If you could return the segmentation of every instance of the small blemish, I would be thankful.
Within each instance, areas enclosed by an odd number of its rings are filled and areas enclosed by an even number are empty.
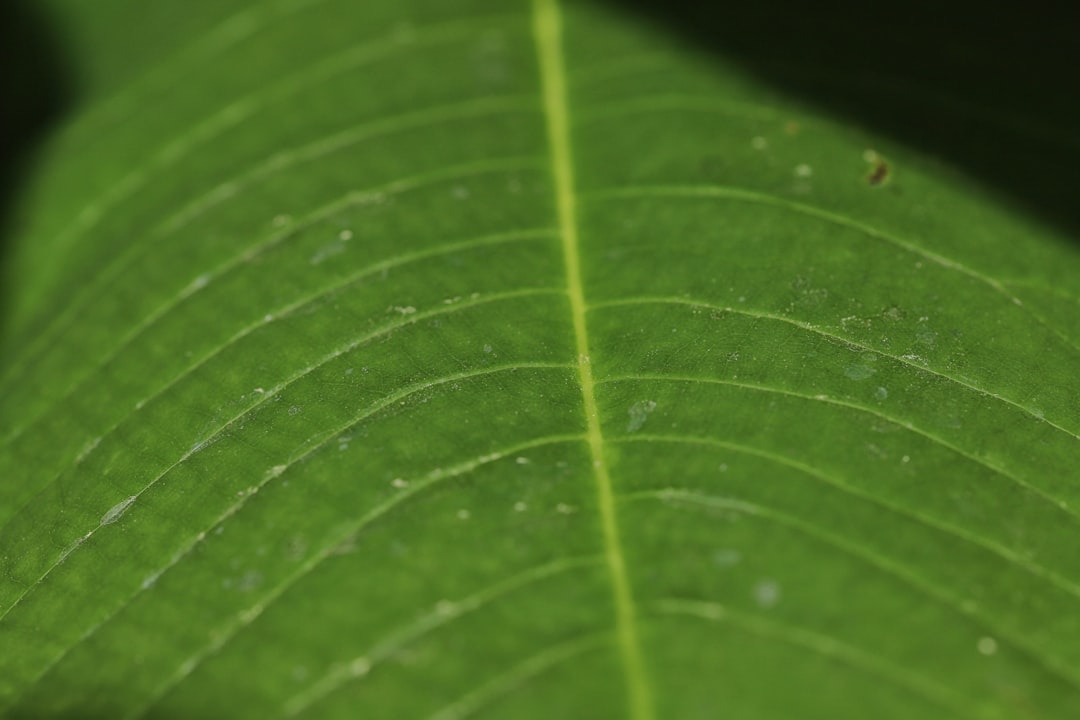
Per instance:
[[[100,525],[104,526],[115,522],[120,519],[123,515],[137,499],[137,496],[133,495],[116,504],[105,513],[100,520]]]
[[[998,647],[997,641],[993,638],[988,636],[983,636],[977,642],[977,649],[979,653],[985,656],[990,656],[996,654]]]
[[[812,176],[813,170],[811,166],[807,164],[803,163],[798,165],[794,169],[794,173],[797,177],[806,178]]]
[[[371,668],[371,663],[369,659],[365,657],[358,657],[351,662],[349,667],[351,675],[355,677],[361,677],[367,675]]]
[[[768,143],[765,137],[759,136],[755,136],[751,141],[751,145],[753,149],[758,150],[762,150],[767,149]]]
[[[97,437],[85,444],[79,453],[75,461],[76,466],[81,463],[94,451],[101,441],[101,437]]]
[[[876,373],[876,369],[867,365],[860,364],[847,366],[844,371],[845,376],[850,379],[858,381],[866,379]]]
[[[755,601],[760,607],[769,608],[776,606],[780,602],[781,592],[780,586],[775,580],[767,579],[756,584],[753,591]]]
[[[649,400],[644,400],[635,403],[628,409],[629,420],[626,428],[627,432],[634,432],[640,429],[645,423],[649,414],[655,410],[656,406],[656,402]]]
[[[873,187],[883,186],[890,179],[891,173],[890,167],[886,160],[872,150],[867,150],[862,157],[872,166],[866,177],[867,184]]]
[[[186,289],[186,293],[192,293],[206,287],[210,280],[210,276],[208,274],[204,274],[197,277],[193,280],[191,282]]]

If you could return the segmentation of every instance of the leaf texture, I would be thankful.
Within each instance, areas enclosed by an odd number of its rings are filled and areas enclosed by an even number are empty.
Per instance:
[[[85,102],[50,146],[12,255],[14,294],[0,382],[0,710],[10,717],[219,718],[883,718],[1057,719],[1080,716],[1080,427],[1078,254],[1067,238],[943,163],[805,103],[627,11],[589,2],[471,0],[55,3],[56,12],[85,47]],[[142,30],[112,47],[100,38],[131,17]]]

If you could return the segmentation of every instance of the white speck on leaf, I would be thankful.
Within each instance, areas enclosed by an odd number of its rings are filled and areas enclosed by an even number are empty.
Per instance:
[[[195,278],[185,289],[184,293],[189,294],[204,288],[209,282],[210,278],[208,274],[204,274]]]
[[[468,520],[471,516],[470,510],[464,509],[459,509],[457,512],[457,517],[461,520]]]
[[[645,400],[634,403],[628,410],[629,420],[627,426],[627,432],[634,432],[638,430],[645,424],[647,417],[656,407],[656,402],[649,400]]]
[[[360,657],[353,659],[349,666],[350,674],[355,677],[361,677],[366,675],[371,669],[371,663],[369,659],[365,657]]]
[[[804,163],[796,166],[794,170],[794,174],[798,177],[810,177],[813,173],[812,167],[809,165]]]
[[[137,496],[133,495],[121,501],[108,510],[102,517],[100,521],[100,525],[104,526],[115,522],[120,519],[127,510],[136,501]]]
[[[86,443],[80,451],[75,461],[76,465],[80,464],[88,455],[94,451],[101,441],[101,437],[98,437]]]
[[[751,139],[751,146],[756,150],[764,150],[768,145],[766,138],[760,136],[756,136]]]
[[[988,636],[980,637],[977,643],[977,649],[979,653],[985,656],[989,656],[993,655],[997,652],[998,646],[997,641],[993,638]]]
[[[781,592],[780,586],[775,580],[767,579],[756,584],[753,591],[755,601],[760,607],[769,608],[776,606],[780,602]]]
[[[844,375],[850,379],[858,381],[866,379],[876,373],[876,369],[864,364],[860,364],[856,365],[850,365],[845,368]]]
[[[392,488],[400,489],[404,489],[408,487],[409,483],[405,479],[401,478],[396,478],[391,481]]]
[[[339,240],[335,241],[321,248],[312,255],[309,260],[309,264],[314,265],[318,265],[330,258],[341,254],[345,252],[346,246],[345,241]]]
[[[875,393],[875,397],[880,400],[888,399],[888,390],[884,387],[878,387]]]
[[[56,561],[57,564],[62,564],[70,554],[82,544],[92,533],[92,531],[78,538],[68,545],[59,555]]]

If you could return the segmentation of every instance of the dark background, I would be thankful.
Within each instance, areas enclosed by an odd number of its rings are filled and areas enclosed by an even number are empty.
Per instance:
[[[34,3],[21,0],[0,0],[0,339],[4,334],[8,295],[6,263],[10,241],[16,229],[19,198],[43,142],[50,131],[72,104],[73,90],[69,64],[48,20]]]

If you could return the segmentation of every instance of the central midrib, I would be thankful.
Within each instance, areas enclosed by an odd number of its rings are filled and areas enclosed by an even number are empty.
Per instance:
[[[585,298],[581,272],[572,155],[569,131],[568,107],[561,37],[562,22],[559,0],[533,0],[533,22],[538,55],[559,228],[565,265],[568,293],[577,354],[577,365],[586,420],[586,433],[596,486],[605,555],[611,582],[615,613],[615,627],[626,684],[629,713],[633,720],[653,720],[654,714],[650,689],[636,624],[634,599],[627,575],[618,525],[613,488],[606,461],[591,365]]]

